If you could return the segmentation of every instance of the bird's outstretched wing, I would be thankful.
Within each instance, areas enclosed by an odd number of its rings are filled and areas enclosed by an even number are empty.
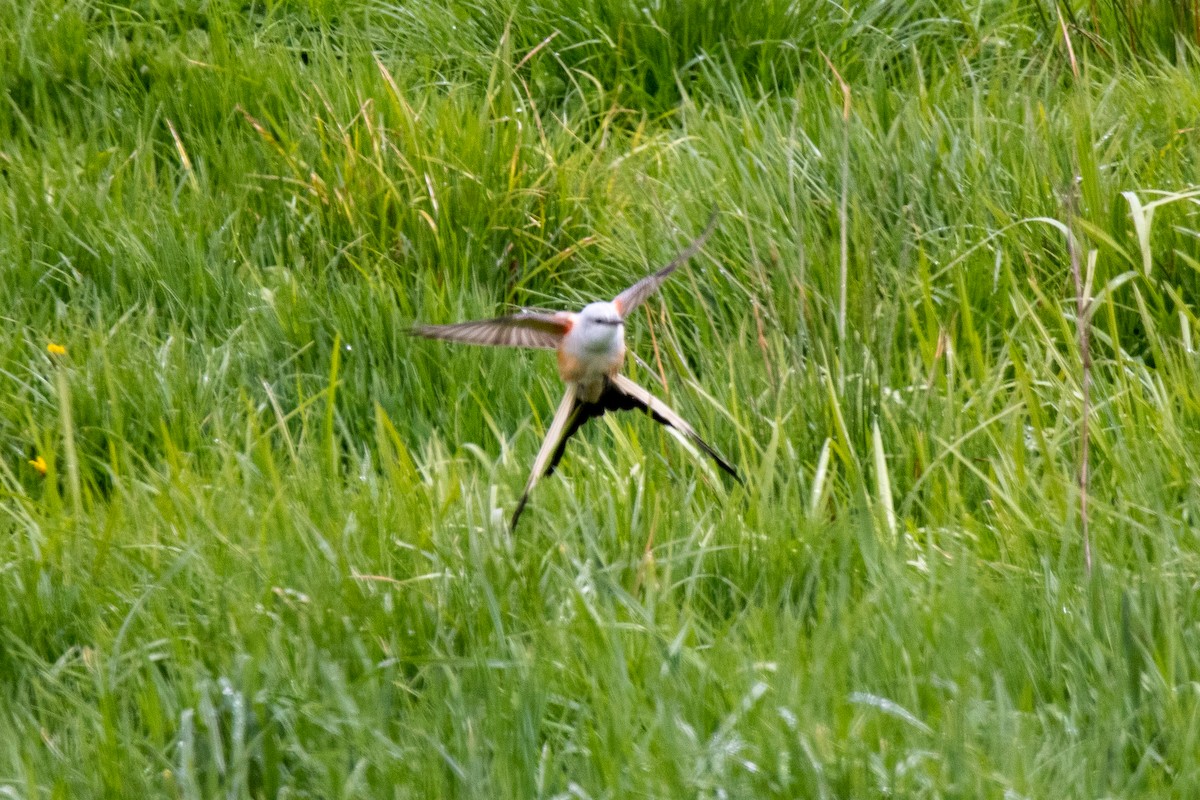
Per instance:
[[[671,261],[667,266],[635,283],[615,297],[613,302],[622,317],[626,318],[665,281],[668,276],[680,266],[698,253],[715,228],[719,213],[714,207],[704,231]]]
[[[545,471],[553,453],[557,452],[561,455],[561,446],[565,445],[565,440],[570,434],[564,437],[564,432],[571,426],[580,406],[577,401],[578,391],[577,383],[569,382],[534,463],[525,488],[511,519],[510,529],[514,531],[532,490]]]
[[[443,325],[421,325],[410,328],[408,332],[419,336],[478,345],[550,349],[556,349],[564,335],[570,330],[572,315],[564,312],[554,314],[538,312],[523,312],[514,315],[490,319]]]

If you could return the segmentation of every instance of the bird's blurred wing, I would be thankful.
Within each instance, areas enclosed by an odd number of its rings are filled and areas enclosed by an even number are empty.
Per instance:
[[[698,253],[715,228],[718,216],[717,208],[714,208],[704,231],[681,252],[665,267],[639,281],[622,292],[612,301],[623,318],[628,318],[637,307],[660,287],[667,277],[681,265]]]
[[[550,349],[556,349],[564,335],[570,330],[573,315],[563,312],[555,314],[536,312],[523,312],[514,315],[490,319],[443,325],[422,325],[411,327],[410,333],[423,337],[479,345]]]

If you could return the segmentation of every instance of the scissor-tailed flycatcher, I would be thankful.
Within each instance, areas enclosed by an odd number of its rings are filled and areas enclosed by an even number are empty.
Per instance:
[[[699,251],[716,226],[717,215],[715,209],[704,231],[666,267],[632,285],[609,302],[600,301],[589,304],[578,313],[527,311],[510,316],[455,324],[415,326],[410,332],[424,337],[490,346],[506,346],[557,350],[558,371],[567,388],[549,428],[510,524],[514,530],[530,493],[542,475],[552,473],[562,457],[569,438],[589,419],[611,410],[639,410],[649,413],[655,421],[680,431],[740,483],[738,471],[701,438],[685,420],[647,390],[620,373],[625,355],[624,322],[676,269]]]

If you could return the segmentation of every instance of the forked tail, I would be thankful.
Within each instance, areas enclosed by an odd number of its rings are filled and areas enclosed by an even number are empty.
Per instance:
[[[561,402],[537,458],[523,493],[512,516],[510,529],[514,530],[528,500],[529,494],[540,478],[553,472],[562,458],[568,441],[587,421],[611,411],[641,411],[648,414],[658,423],[676,429],[707,455],[723,470],[740,483],[744,483],[737,470],[710,445],[677,413],[647,390],[623,375],[617,374],[608,379],[598,399],[594,402],[580,400],[575,386],[571,383]]]

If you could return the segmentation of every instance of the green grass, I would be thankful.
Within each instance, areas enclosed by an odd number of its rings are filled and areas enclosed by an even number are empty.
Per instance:
[[[817,2],[456,1],[452,3],[0,1],[0,797],[443,797],[1190,798],[1200,793],[1200,538],[1200,307],[1200,220],[1192,190],[1200,155],[1196,12],[1189,3]],[[630,364],[745,472],[745,489],[722,481],[649,421],[629,414],[592,424],[535,494],[516,537],[504,526],[561,391],[551,356],[458,348],[406,337],[405,325],[493,315],[515,305],[578,307],[664,264],[717,205],[722,223],[708,245],[630,324],[631,346],[667,383]],[[1085,421],[1075,291],[1062,223],[1073,223],[1090,289],[1091,413]],[[1090,443],[1087,521],[1095,564],[1085,568],[1079,480],[1083,431]],[[825,57],[851,89],[849,117]]]

